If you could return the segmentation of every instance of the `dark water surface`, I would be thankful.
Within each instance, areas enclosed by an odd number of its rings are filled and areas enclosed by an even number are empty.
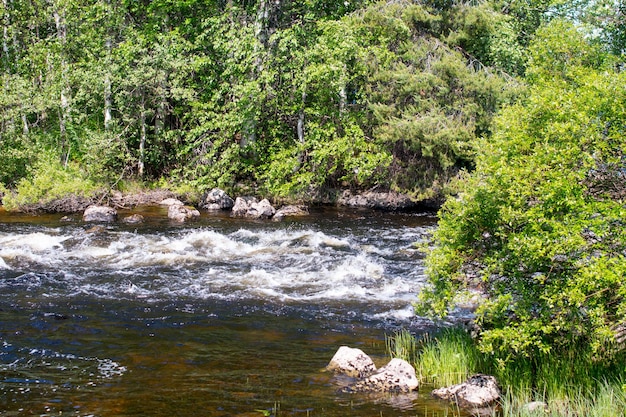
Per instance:
[[[318,210],[309,217],[278,222],[263,222],[234,219],[222,214],[203,214],[199,221],[182,225],[170,223],[163,208],[142,208],[146,223],[134,227],[116,223],[95,234],[78,217],[64,223],[59,215],[30,216],[0,212],[0,415],[165,416],[419,416],[446,415],[441,403],[431,400],[427,389],[410,395],[385,395],[374,397],[338,393],[336,381],[323,369],[340,345],[360,347],[382,366],[386,361],[384,337],[401,328],[422,332],[429,322],[413,316],[411,305],[424,282],[422,258],[413,243],[426,241],[437,219],[425,214],[387,214],[365,211]]]

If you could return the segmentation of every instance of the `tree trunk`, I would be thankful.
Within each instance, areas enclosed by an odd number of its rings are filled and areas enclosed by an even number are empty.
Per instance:
[[[9,52],[8,41],[9,36],[8,32],[10,23],[9,8],[9,0],[3,0],[3,12],[4,10],[3,17],[3,42],[2,46],[3,54],[3,62],[5,69],[5,73],[8,69],[10,60],[9,56]]]
[[[254,24],[255,36],[256,40],[253,53],[255,58],[253,72],[251,76],[253,81],[257,81],[263,70],[263,52],[266,50],[268,38],[268,31],[269,9],[268,0],[260,0],[257,11]],[[248,116],[243,125],[242,139],[240,144],[243,148],[256,141],[256,133],[257,121],[254,109],[250,109]],[[250,106],[256,107],[256,97],[249,97]]]
[[[59,129],[61,153],[61,163],[66,166],[69,159],[69,145],[67,135],[67,125],[70,115],[70,107],[69,98],[70,94],[68,80],[67,82],[68,64],[65,55],[65,47],[67,40],[67,28],[64,13],[59,11],[54,3],[53,5],[53,15],[56,27],[57,35],[57,39],[61,45],[61,84],[60,102]]]
[[[104,81],[104,126],[105,130],[110,130],[112,119],[111,110],[112,104],[111,80],[108,66],[110,65],[110,57],[112,46],[112,41],[109,37],[106,41],[107,65]]]
[[[140,137],[139,150],[138,173],[139,177],[143,178],[144,174],[145,164],[145,159],[146,133],[146,117],[145,94],[142,92],[141,99],[140,124]]]

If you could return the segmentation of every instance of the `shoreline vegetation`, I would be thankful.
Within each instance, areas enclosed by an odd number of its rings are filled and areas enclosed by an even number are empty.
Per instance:
[[[512,366],[503,367],[493,356],[480,351],[474,339],[466,329],[461,327],[448,327],[417,337],[405,329],[387,337],[387,352],[390,357],[403,359],[414,365],[420,383],[435,389],[465,382],[471,375],[482,374],[494,375],[502,388],[502,396],[495,409],[479,415],[497,415],[503,417],[531,417],[535,416],[564,417],[613,417],[623,415],[626,411],[626,387],[621,366],[605,363],[597,363],[579,355],[577,349],[519,360]]]

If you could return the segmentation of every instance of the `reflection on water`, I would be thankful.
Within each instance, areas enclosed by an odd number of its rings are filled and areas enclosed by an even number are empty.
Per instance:
[[[384,336],[401,327],[419,332],[429,323],[412,315],[411,304],[424,281],[421,257],[413,243],[426,240],[435,220],[429,216],[383,214],[367,212],[320,211],[307,218],[276,223],[235,220],[222,215],[205,215],[197,222],[185,225],[170,224],[161,208],[151,208],[141,213],[149,220],[140,226],[107,225],[104,232],[90,233],[80,220],[62,224],[59,216],[27,217],[0,213],[0,415],[163,416],[262,416],[264,412],[294,416],[434,415],[441,406],[426,394],[367,396],[338,393],[332,375],[322,370],[340,345],[361,347],[381,365],[385,363]]]

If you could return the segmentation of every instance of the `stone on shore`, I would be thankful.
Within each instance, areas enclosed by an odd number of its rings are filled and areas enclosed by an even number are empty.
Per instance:
[[[347,346],[341,346],[337,351],[327,366],[328,370],[355,378],[362,378],[370,375],[376,371],[376,366],[370,357],[361,350],[357,348],[351,348]]]
[[[232,209],[232,216],[237,217],[246,217],[258,219],[269,219],[277,212],[267,199],[264,199],[260,201],[253,197],[237,197],[234,205]]]
[[[289,205],[282,207],[276,212],[273,217],[274,220],[281,220],[287,217],[305,216],[309,215],[308,207],[300,205]]]
[[[165,206],[182,205],[184,206],[184,203],[181,201],[175,198],[167,198],[163,200],[158,204]]]
[[[83,221],[88,222],[114,222],[117,218],[117,211],[111,207],[105,206],[99,206],[93,205],[88,207],[85,210],[83,214]]]
[[[407,210],[416,207],[416,203],[412,201],[410,197],[406,195],[391,191],[387,192],[381,192],[369,191],[358,194],[353,194],[350,190],[345,190],[338,200],[338,204],[345,206],[357,208],[364,208],[389,211]]]
[[[466,382],[448,387],[437,389],[431,392],[433,396],[440,399],[452,401],[456,403],[463,408],[473,408],[478,409],[488,407],[496,402],[500,397],[500,390],[496,380],[493,376],[478,374],[469,378]]]
[[[235,203],[233,199],[224,191],[218,188],[214,188],[207,192],[203,198],[200,204],[200,208],[210,211],[227,210],[232,209]]]

